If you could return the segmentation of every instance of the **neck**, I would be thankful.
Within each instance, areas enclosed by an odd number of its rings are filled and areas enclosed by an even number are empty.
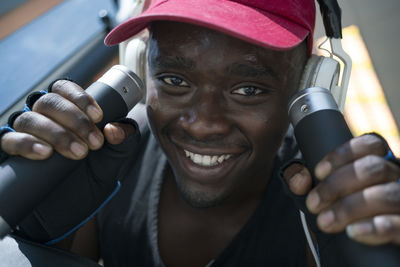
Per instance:
[[[251,179],[243,179],[244,182],[238,185],[231,195],[215,206],[206,208],[201,208],[193,207],[182,198],[179,192],[173,172],[168,164],[164,174],[163,194],[164,193],[169,196],[168,199],[173,200],[174,203],[184,211],[192,214],[192,215],[196,214],[200,216],[205,215],[203,216],[229,217],[237,215],[241,217],[246,213],[250,214],[244,218],[246,218],[254,212],[262,198],[269,182],[272,171],[272,166],[268,168],[265,175],[259,175],[255,176]]]

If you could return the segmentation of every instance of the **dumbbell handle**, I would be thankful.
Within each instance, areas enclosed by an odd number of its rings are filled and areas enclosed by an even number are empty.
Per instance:
[[[300,150],[308,168],[312,174],[317,164],[323,157],[336,148],[353,138],[353,137],[346,123],[343,115],[339,110],[334,99],[329,90],[317,87],[304,89],[294,96],[290,102],[289,107],[289,116],[294,129],[294,133]],[[396,267],[400,266],[400,248],[394,245],[374,246],[363,245],[351,239],[344,232],[339,234],[331,235],[319,233],[325,240],[329,239],[330,246],[330,251],[323,251],[327,256],[321,255],[321,262],[322,266],[360,267],[370,266],[368,267]],[[313,182],[317,182],[315,178]]]
[[[44,198],[71,173],[79,163],[79,161],[67,159],[55,152],[48,160],[38,161],[31,160],[17,156],[11,157],[0,165],[0,239],[6,235],[37,207]],[[115,65],[109,70],[97,81],[87,88],[85,91],[95,99],[103,111],[103,120],[97,125],[100,129],[104,128],[105,124],[126,116],[129,110],[142,98],[143,92],[143,86],[141,81],[134,73],[124,66],[120,65]]]

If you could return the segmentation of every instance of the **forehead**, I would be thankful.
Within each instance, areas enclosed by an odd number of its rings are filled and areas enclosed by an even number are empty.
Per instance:
[[[198,64],[200,59],[203,63],[214,64],[222,61],[228,64],[240,60],[251,62],[256,64],[267,63],[278,65],[287,64],[292,62],[293,58],[297,53],[296,49],[285,51],[280,51],[257,46],[239,39],[224,34],[219,32],[202,27],[183,23],[175,22],[162,21],[153,23],[151,27],[150,50],[150,60],[155,59],[160,56],[174,56],[178,55],[183,58],[196,58]]]

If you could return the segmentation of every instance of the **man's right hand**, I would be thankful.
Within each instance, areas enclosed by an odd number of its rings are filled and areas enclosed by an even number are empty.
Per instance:
[[[102,110],[93,98],[89,95],[78,85],[72,82],[65,80],[60,80],[53,84],[51,92],[39,98],[32,107],[32,111],[25,112],[18,116],[14,122],[12,127],[17,131],[4,134],[0,141],[1,147],[4,152],[10,155],[18,155],[29,159],[38,160],[46,159],[52,154],[53,150],[70,159],[78,160],[84,158],[87,154],[89,150],[96,150],[102,147],[105,138],[111,144],[118,144],[135,131],[132,125],[119,123],[110,123],[105,126],[103,133],[94,125],[102,120],[103,114]]]

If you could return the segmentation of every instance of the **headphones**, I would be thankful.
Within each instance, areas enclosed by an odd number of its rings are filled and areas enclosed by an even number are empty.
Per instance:
[[[149,35],[148,30],[143,30],[140,34],[120,45],[120,64],[127,66],[131,70],[136,73],[141,80],[145,87],[146,83],[146,52],[147,42]]]
[[[321,87],[330,90],[336,101],[340,110],[343,112],[351,70],[352,63],[350,58],[343,49],[341,43],[342,34],[341,27],[341,10],[336,0],[318,0],[325,27],[327,38],[318,48],[329,53],[328,57],[313,55],[310,57],[304,69],[302,77],[299,86],[299,91],[311,87]],[[131,39],[120,44],[120,64],[125,65],[137,74],[146,86],[146,63],[146,45],[148,38],[148,31],[144,30],[139,34],[135,36]],[[140,13],[146,1],[139,1],[138,5],[135,10],[136,14]],[[330,45],[330,51],[320,47],[328,41]]]
[[[343,49],[341,43],[342,34],[341,25],[341,10],[336,0],[318,0],[324,23],[327,39],[317,48],[329,52],[329,57],[313,55],[309,58],[303,71],[302,77],[299,84],[299,91],[305,89],[313,87],[321,87],[329,90],[335,99],[339,109],[343,112],[351,71],[352,64],[351,59]],[[136,73],[142,80],[146,86],[146,69],[146,45],[148,38],[148,31],[146,30],[138,35],[120,45],[120,63],[126,66]],[[314,245],[310,234],[304,213],[300,211],[300,216],[305,235],[311,251],[316,263],[317,267],[321,266],[317,250]],[[330,45],[330,51],[321,47],[328,41]]]

